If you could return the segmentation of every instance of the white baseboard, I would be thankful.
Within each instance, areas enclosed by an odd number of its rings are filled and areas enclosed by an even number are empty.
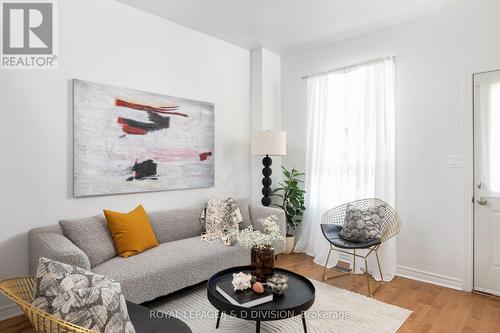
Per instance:
[[[438,274],[425,271],[417,269],[404,266],[398,265],[396,275],[402,277],[419,281],[433,284],[438,285],[457,290],[463,290],[463,281],[456,278]]]
[[[0,321],[15,317],[20,315],[23,313],[21,309],[17,305],[12,303],[13,304],[8,304],[1,306],[0,307]]]

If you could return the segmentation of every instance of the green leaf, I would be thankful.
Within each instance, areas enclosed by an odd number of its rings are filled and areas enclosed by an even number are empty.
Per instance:
[[[289,170],[283,166],[281,166],[283,175],[283,179],[278,188],[273,189],[271,193],[272,197],[280,198],[281,203],[273,203],[273,207],[281,208],[285,213],[288,227],[295,229],[302,220],[303,212],[305,211],[304,202],[304,197],[305,191],[302,187],[305,181],[302,178],[305,174],[299,171],[294,167]]]
[[[290,201],[293,205],[294,206],[300,206],[300,201],[296,196],[292,196],[290,199]]]

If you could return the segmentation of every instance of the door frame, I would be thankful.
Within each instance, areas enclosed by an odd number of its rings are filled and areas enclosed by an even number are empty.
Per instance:
[[[463,290],[469,292],[474,290],[474,213],[475,206],[473,200],[475,191],[474,182],[474,101],[474,75],[497,71],[500,71],[500,63],[496,66],[490,67],[465,70],[462,74],[462,81],[463,99],[462,112],[463,130],[464,136],[463,141],[464,149],[463,153],[464,183],[464,215],[465,219],[464,228],[464,254]]]

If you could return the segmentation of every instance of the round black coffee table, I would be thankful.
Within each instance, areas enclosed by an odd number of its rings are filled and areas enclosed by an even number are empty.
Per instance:
[[[275,295],[273,301],[255,307],[249,308],[233,305],[222,296],[216,289],[216,285],[223,281],[232,281],[233,273],[244,272],[249,274],[251,270],[250,266],[241,266],[227,269],[217,273],[209,279],[207,287],[207,296],[209,301],[218,311],[216,327],[217,329],[220,323],[221,313],[247,320],[256,321],[256,332],[260,333],[260,325],[262,321],[271,321],[285,319],[300,315],[301,314],[304,332],[307,333],[307,327],[304,313],[313,305],[315,298],[315,287],[308,279],[300,275],[290,271],[278,268],[275,269],[275,273],[286,275],[289,279],[288,288],[284,295],[280,296]]]

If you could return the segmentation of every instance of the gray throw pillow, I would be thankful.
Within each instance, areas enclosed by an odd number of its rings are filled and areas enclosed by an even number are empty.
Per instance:
[[[107,277],[90,272],[77,267],[65,264],[45,258],[40,258],[36,276],[35,297],[31,304],[53,315],[57,318],[62,319],[82,327],[106,333],[136,333],[129,317],[125,299],[121,292],[120,284]]]
[[[346,215],[344,224],[339,234],[341,238],[350,241],[360,243],[365,243],[373,241],[380,238],[381,230],[381,223],[386,215],[387,206],[384,204],[368,208],[369,209],[361,209],[349,204],[348,203],[346,210]]]
[[[252,225],[252,223],[249,210],[249,200],[247,199],[237,199],[236,202],[240,210],[241,215],[243,219],[243,220],[240,224],[240,229],[245,229],[250,226]]]
[[[94,267],[105,261],[117,256],[117,252],[105,218],[102,216],[94,216],[85,218],[62,220],[59,223],[65,236],[88,256],[91,266]]]

